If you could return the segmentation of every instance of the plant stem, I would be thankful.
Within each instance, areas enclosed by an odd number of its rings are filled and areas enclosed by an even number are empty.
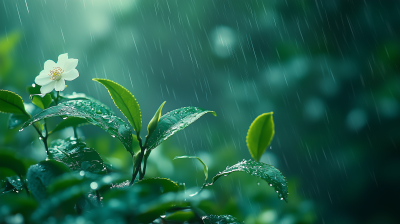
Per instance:
[[[77,140],[78,138],[77,131],[77,127],[75,126],[73,126],[74,136]]]
[[[140,176],[139,180],[142,180],[146,172],[147,162],[147,160],[149,156],[151,151],[147,151],[146,149],[146,152],[144,156],[143,167],[142,175]]]
[[[55,106],[57,106],[59,98],[59,91],[55,91],[57,92],[56,99],[54,100],[55,104]]]
[[[144,172],[142,175],[141,169],[141,165],[144,155],[145,148],[144,148],[142,144],[142,140],[137,132],[137,140],[138,140],[141,151],[138,156],[139,156],[138,161],[134,164],[134,168],[132,176],[132,181],[131,179],[130,185],[132,185],[133,184],[135,180],[137,175],[139,172],[140,170],[140,174],[139,178],[143,176],[144,176]]]
[[[101,206],[101,204],[100,195],[98,190],[96,190],[96,194],[98,202],[98,205]]]

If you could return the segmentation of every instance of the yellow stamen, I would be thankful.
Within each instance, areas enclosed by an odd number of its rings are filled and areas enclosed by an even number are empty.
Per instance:
[[[47,75],[49,75],[51,80],[59,80],[61,78],[61,74],[65,71],[59,67],[53,67],[53,70],[50,70],[50,74]]]

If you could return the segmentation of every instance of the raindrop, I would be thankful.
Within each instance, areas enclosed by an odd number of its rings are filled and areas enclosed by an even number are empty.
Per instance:
[[[258,187],[260,184],[260,182],[257,182]]]
[[[79,175],[80,173],[80,176],[84,176],[85,175],[85,171],[80,171]]]
[[[37,138],[40,140],[42,140],[42,137]]]
[[[272,184],[269,184],[270,187],[272,187]]]
[[[23,131],[23,128],[22,128],[18,131],[21,132]]]
[[[283,198],[280,198],[280,200],[283,200]]]
[[[97,182],[93,182],[90,184],[90,188],[94,190],[97,190],[98,186]]]

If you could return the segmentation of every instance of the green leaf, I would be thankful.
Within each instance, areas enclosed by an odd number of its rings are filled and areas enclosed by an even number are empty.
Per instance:
[[[66,173],[58,177],[48,185],[47,189],[48,195],[52,195],[65,190],[74,186],[79,186],[87,181],[84,177],[78,174],[74,173]]]
[[[24,164],[21,160],[17,158],[17,156],[15,152],[4,151],[0,151],[0,167],[8,168],[9,169],[13,171],[19,176],[23,176],[26,174],[27,170],[27,169]]]
[[[288,194],[287,183],[286,179],[279,170],[272,166],[264,163],[250,160],[244,160],[236,164],[225,169],[224,171],[220,172],[215,176],[213,178],[212,184],[219,178],[222,176],[226,176],[234,172],[244,172],[251,175],[251,176],[255,176],[260,178],[266,181],[270,186],[274,187],[275,191],[278,193],[278,197],[282,200],[288,201]]]
[[[155,134],[151,135],[145,147],[150,150],[155,148],[164,141],[177,132],[183,129],[188,126],[199,118],[203,115],[207,113],[212,113],[215,117],[216,115],[215,111],[205,110],[200,108],[194,107],[186,107],[178,109],[169,112],[161,117],[154,132]]]
[[[29,218],[32,212],[37,208],[38,204],[36,200],[31,197],[27,197],[26,194],[10,194],[6,195],[1,195],[0,206],[0,217],[0,221],[2,221],[2,223],[15,223],[15,219],[10,219],[13,221],[9,222],[5,222],[3,218],[10,217],[11,217],[17,214],[21,214],[22,216],[26,218],[22,223],[30,223]],[[17,222],[17,223],[21,223],[22,222]]]
[[[193,211],[178,211],[166,216],[165,219],[166,220],[172,221],[183,222],[191,220],[195,218],[195,215]]]
[[[64,140],[58,139],[51,142],[49,150],[50,158],[54,159],[67,165],[71,170],[84,171],[99,174],[106,174],[107,170],[103,160],[97,152],[93,149],[87,147],[85,143],[73,137],[71,137]]]
[[[157,178],[149,178],[141,180],[135,183],[134,185],[144,187],[148,189],[152,189],[155,191],[160,191],[159,193],[178,192],[180,189],[178,184],[169,179],[156,177]]]
[[[31,103],[27,103],[26,105],[25,103],[25,109],[28,114],[11,114],[8,120],[8,129],[13,129],[21,125],[25,122],[30,118],[29,114],[32,115],[34,115],[40,112],[41,110],[40,108],[36,107]]]
[[[194,156],[177,156],[172,160],[178,159],[182,159],[183,157],[183,159],[187,158],[192,159],[197,159],[203,166],[203,168],[205,176],[205,181],[207,181],[208,177],[208,168],[206,164],[198,157]]]
[[[148,136],[147,134],[145,142],[146,143],[156,128],[161,116],[161,112],[164,105],[166,101],[164,101],[160,106],[153,117],[149,123],[147,128],[148,132]]]
[[[90,124],[86,119],[77,117],[67,117],[67,118],[60,122],[53,130],[48,133],[51,134],[69,127],[77,127],[86,125]]]
[[[208,216],[204,216],[202,217],[204,224],[213,224],[217,223],[224,224],[240,224],[245,223],[239,221],[234,217],[230,215],[210,215]]]
[[[33,104],[37,106],[42,109],[45,109],[49,107],[53,100],[50,94],[45,94],[43,97],[43,94],[33,94],[29,96]]]
[[[108,109],[108,107],[102,104],[95,101],[87,100],[70,100],[72,101],[63,102],[57,105],[44,110],[38,114],[34,116],[23,125],[22,129],[27,127],[38,121],[46,118],[58,116],[74,117],[85,118],[88,122],[101,128],[107,132],[113,137],[118,138],[122,143],[127,151],[133,154],[132,145],[132,135],[131,130],[127,124],[120,118],[114,115],[114,113]]]
[[[11,177],[7,177],[7,182],[11,184],[17,191],[22,191],[24,188],[24,183],[21,179],[21,177],[17,176],[13,176]]]
[[[141,113],[139,105],[137,101],[133,95],[126,89],[122,86],[110,80],[106,79],[102,79],[94,78],[93,80],[98,82],[105,86],[113,100],[115,105],[119,108],[124,115],[132,126],[137,134],[139,136],[142,124]]]
[[[274,135],[274,124],[272,114],[274,113],[272,112],[268,113],[265,113],[257,117],[250,126],[247,135],[246,140],[249,151],[254,160],[259,161],[262,155],[270,144]]]
[[[26,114],[26,113],[23,101],[21,97],[17,94],[13,92],[5,90],[0,90],[0,112],[7,113],[22,114]]]
[[[31,192],[37,200],[41,200],[47,197],[46,187],[56,178],[69,171],[68,167],[64,165],[64,164],[54,160],[49,160],[47,161],[43,161],[35,165],[32,165],[28,170],[27,176],[28,182],[28,187]]]

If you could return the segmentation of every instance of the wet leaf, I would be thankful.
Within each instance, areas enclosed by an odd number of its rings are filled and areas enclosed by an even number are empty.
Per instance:
[[[149,139],[145,147],[150,150],[155,148],[164,141],[177,132],[183,129],[188,126],[199,118],[203,115],[207,113],[212,113],[215,117],[216,115],[215,111],[205,110],[200,108],[194,107],[186,107],[178,109],[169,112],[161,117],[158,123],[153,135]]]
[[[164,101],[160,106],[153,117],[149,123],[147,128],[148,132],[148,135],[146,137],[146,141],[145,141],[146,143],[156,128],[161,116],[161,112],[164,105],[166,101]]]
[[[204,224],[213,224],[217,223],[222,224],[238,224],[245,223],[239,221],[234,217],[230,215],[207,215],[209,216],[204,216],[202,217]]]
[[[178,211],[166,216],[165,219],[165,220],[174,221],[183,222],[191,220],[195,218],[195,215],[193,211]]]
[[[177,156],[172,160],[179,159],[183,159],[181,158],[186,159],[186,158],[193,159],[197,159],[203,166],[203,168],[205,176],[205,181],[207,181],[208,177],[208,168],[206,164],[198,157],[194,156]]]
[[[148,188],[154,189],[156,191],[160,191],[159,193],[177,192],[181,189],[179,189],[179,185],[171,180],[170,180],[166,178],[161,178],[158,177],[154,178],[149,178],[141,180],[135,183],[134,185],[138,186],[142,186]]]
[[[98,153],[94,149],[87,147],[85,143],[80,140],[73,137],[71,137],[64,140],[58,139],[51,142],[49,150],[49,157],[63,163],[68,166],[71,170],[84,171],[99,174],[106,174],[107,170],[103,160]]]
[[[244,160],[232,166],[228,167],[223,171],[214,176],[212,183],[222,176],[226,176],[234,172],[244,172],[253,176],[258,177],[266,181],[270,186],[274,187],[275,191],[278,193],[278,197],[282,200],[284,199],[288,203],[288,194],[287,183],[286,179],[279,170],[272,166],[264,163],[250,160]]]
[[[70,171],[66,165],[57,161],[53,160],[49,160],[47,161],[43,161],[35,165],[32,165],[28,170],[27,175],[28,183],[28,187],[31,192],[37,200],[41,200],[47,197],[46,187],[56,178],[61,175]]]
[[[51,134],[69,127],[78,127],[90,124],[85,118],[73,117],[67,117],[67,118],[60,122],[49,134]]]
[[[95,101],[87,100],[70,100],[72,101],[63,102],[57,105],[44,110],[38,114],[34,116],[25,123],[22,128],[24,128],[31,125],[35,122],[51,117],[60,116],[73,117],[77,117],[85,119],[92,124],[97,126],[101,128],[107,132],[113,137],[118,138],[122,143],[127,151],[133,154],[132,145],[132,135],[131,130],[127,124],[120,118],[114,115],[113,111],[110,111],[108,107],[103,104],[99,103]]]
[[[26,113],[23,101],[21,97],[17,94],[13,92],[5,90],[0,90],[0,112],[7,113],[22,114],[26,114]]]
[[[8,177],[6,178],[8,183],[10,183],[16,190],[21,191],[23,190],[24,186],[23,186],[24,184],[22,180],[19,176],[11,176],[13,177]]]
[[[27,170],[27,169],[24,163],[19,159],[17,157],[15,152],[4,151],[0,151],[0,167],[1,167],[7,168],[13,171],[19,176],[23,176],[26,174]]]
[[[254,160],[259,161],[262,155],[270,144],[274,135],[274,124],[272,114],[274,113],[273,112],[265,113],[259,116],[254,120],[249,129],[247,135],[246,140],[249,151]]]
[[[114,102],[114,103],[121,111],[128,120],[134,129],[139,136],[142,124],[140,107],[136,99],[127,89],[120,85],[110,80],[94,78],[93,80],[98,82],[105,86]]]

